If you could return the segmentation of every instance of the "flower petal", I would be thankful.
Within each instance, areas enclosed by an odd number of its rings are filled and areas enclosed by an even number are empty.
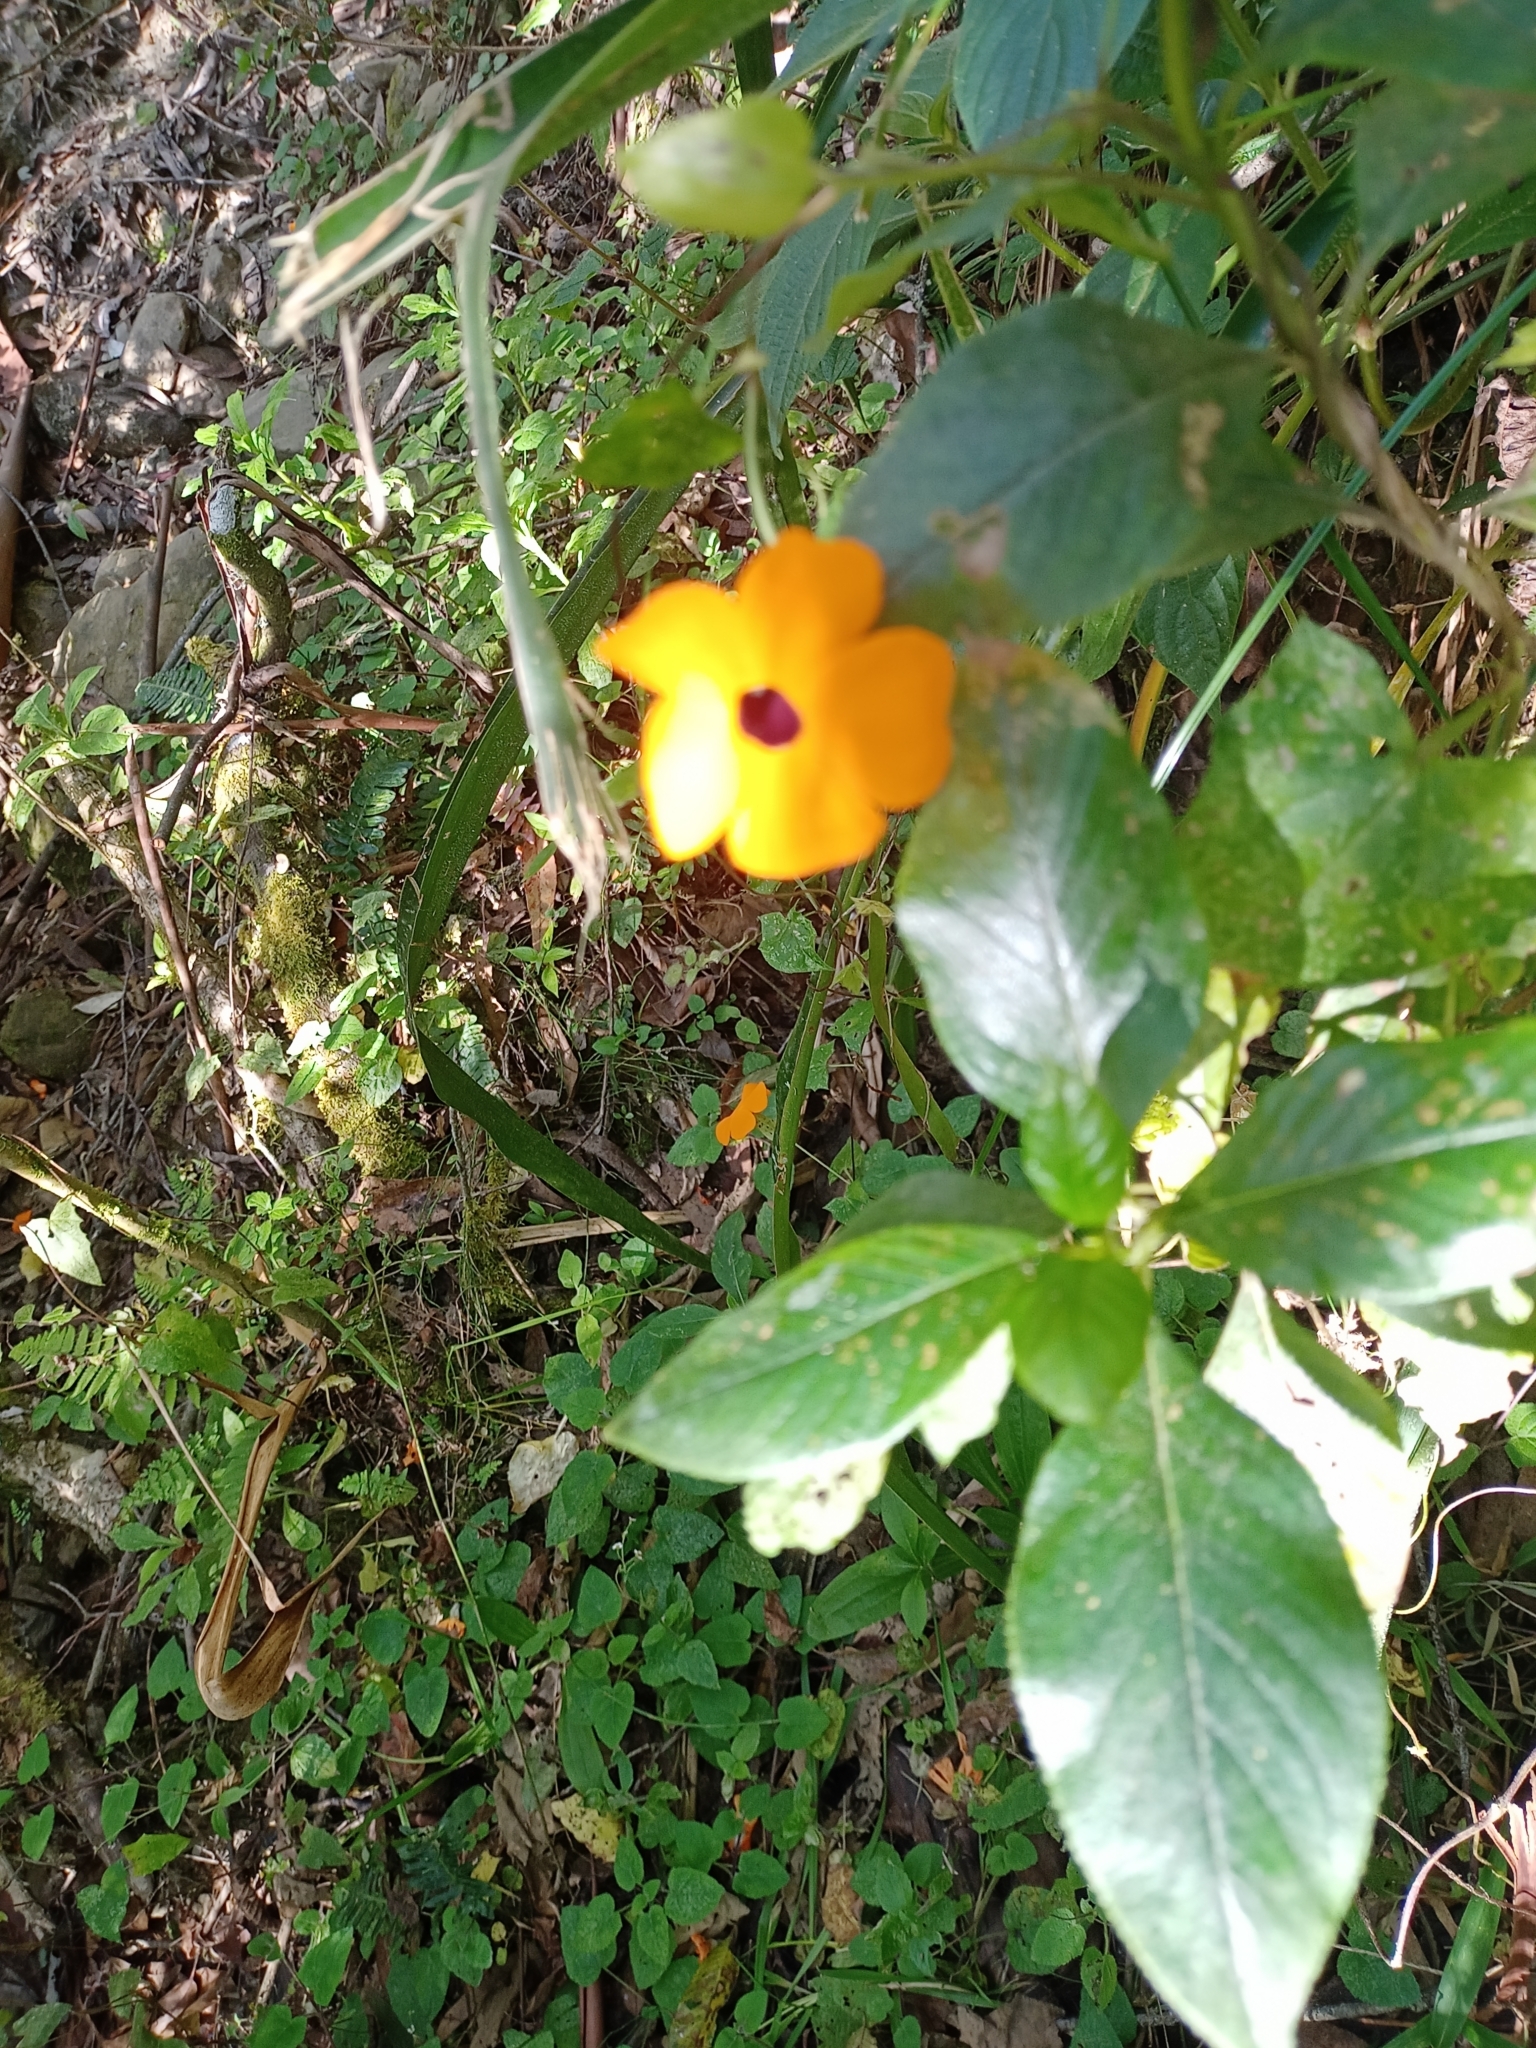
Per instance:
[[[824,719],[789,745],[775,750],[748,743],[740,749],[740,785],[726,843],[731,860],[745,873],[768,879],[793,879],[842,867],[874,850],[884,829],[884,812],[868,798],[859,760],[843,730]]]
[[[744,613],[753,621],[773,652],[773,683],[798,705],[794,687],[803,665],[868,632],[880,614],[884,592],[884,569],[878,556],[863,543],[852,539],[819,540],[803,527],[788,526],[773,545],[754,556],[739,573],[736,588]]]
[[[949,718],[954,686],[954,661],[948,644],[936,634],[919,627],[895,627],[874,632],[837,659],[840,713],[851,725],[869,797],[889,811],[910,809],[934,795],[948,774],[953,749]]]
[[[763,682],[763,653],[737,599],[715,586],[696,581],[678,581],[651,593],[632,613],[600,637],[594,649],[600,659],[657,695],[677,690],[686,676],[705,671],[732,697]]]
[[[712,679],[694,669],[679,674],[648,712],[642,727],[639,777],[654,835],[667,860],[686,860],[703,852],[719,838],[736,809],[740,780],[734,701]]]

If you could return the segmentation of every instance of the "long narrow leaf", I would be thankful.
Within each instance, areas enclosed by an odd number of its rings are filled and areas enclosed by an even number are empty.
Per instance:
[[[295,337],[316,315],[394,264],[461,215],[478,196],[493,204],[506,185],[581,135],[617,107],[769,16],[772,0],[621,0],[618,6],[493,79],[453,110],[428,140],[357,190],[317,213],[292,240],[281,273],[282,300],[274,323],[278,338]]]

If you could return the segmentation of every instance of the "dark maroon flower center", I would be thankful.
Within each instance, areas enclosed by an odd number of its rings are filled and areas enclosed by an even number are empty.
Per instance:
[[[799,735],[802,725],[801,717],[786,697],[775,688],[765,687],[747,692],[740,701],[738,714],[741,728],[745,734],[767,746],[776,748],[788,745]]]

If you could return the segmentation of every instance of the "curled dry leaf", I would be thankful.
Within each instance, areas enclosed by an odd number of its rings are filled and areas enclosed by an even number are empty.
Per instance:
[[[563,1428],[549,1438],[528,1441],[518,1446],[509,1463],[508,1478],[513,1514],[519,1516],[552,1493],[564,1471],[575,1457],[578,1447],[574,1434]]]
[[[284,1602],[277,1602],[268,1583],[262,1585],[272,1616],[256,1643],[230,1671],[223,1669],[252,1556],[251,1548],[266,1495],[283,1444],[305,1400],[324,1375],[323,1363],[301,1380],[273,1406],[243,1398],[241,1404],[267,1419],[249,1457],[235,1521],[235,1534],[217,1592],[194,1652],[194,1676],[206,1707],[217,1719],[240,1720],[253,1714],[279,1691],[316,1596],[327,1573]]]

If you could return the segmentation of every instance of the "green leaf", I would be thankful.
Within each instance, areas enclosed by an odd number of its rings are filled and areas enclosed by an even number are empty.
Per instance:
[[[620,408],[601,417],[588,438],[578,470],[587,482],[602,489],[636,486],[655,488],[685,483],[698,472],[728,462],[740,447],[740,436],[733,427],[707,413],[684,384],[671,379],[655,389],[637,394]]]
[[[1229,557],[1211,567],[1153,586],[1141,603],[1134,624],[1135,635],[1175,677],[1195,691],[1211,681],[1232,643],[1241,609],[1244,579],[1236,561]]]
[[[444,1910],[440,1946],[440,1951],[451,1972],[472,1988],[478,1985],[493,1960],[493,1950],[489,1940],[472,1916],[461,1907],[450,1905]]]
[[[954,74],[955,100],[972,146],[983,150],[1053,111],[1074,94],[1092,91],[1135,31],[1147,0],[967,0]]]
[[[1009,1229],[1046,1241],[1060,1233],[1060,1220],[1031,1191],[1002,1185],[957,1170],[936,1159],[926,1159],[922,1171],[910,1173],[855,1213],[842,1227],[838,1241],[916,1225],[981,1226]]]
[[[325,1933],[310,1942],[298,1971],[299,1979],[319,2007],[327,2006],[335,1996],[344,1975],[354,1940],[354,1931],[350,1925],[328,1925]]]
[[[785,1865],[769,1854],[757,1849],[747,1849],[739,1858],[731,1887],[739,1898],[755,1901],[773,1896],[788,1882],[789,1872]]]
[[[433,2025],[446,2000],[450,1978],[448,1965],[438,1947],[419,1949],[414,1955],[397,1955],[391,1964],[387,1987],[391,2008],[414,2042],[425,2042],[431,2037]]]
[[[1279,1287],[1341,1299],[1365,1294],[1391,1305],[1428,1301],[1513,1278],[1536,1265],[1536,1021],[1524,1020],[1445,1043],[1345,1045],[1263,1093],[1250,1116],[1166,1215],[1169,1226]]]
[[[814,1643],[847,1638],[863,1628],[900,1612],[903,1593],[914,1579],[921,1585],[921,1577],[907,1553],[892,1546],[874,1551],[840,1571],[811,1601],[804,1619],[805,1630]]]
[[[544,1390],[549,1402],[571,1422],[575,1429],[585,1431],[594,1427],[603,1415],[607,1403],[600,1372],[579,1353],[559,1353],[547,1361],[544,1373]]]
[[[352,1861],[351,1852],[330,1830],[305,1822],[298,1857],[298,1867],[302,1870],[349,1869]]]
[[[1022,649],[1005,677],[967,666],[952,773],[915,827],[898,887],[898,925],[922,973],[933,1025],[945,1050],[971,1084],[1022,1119],[1021,1150],[1030,1180],[1069,1221],[1101,1223],[1123,1184],[1129,1130],[1177,1061],[1199,1021],[1206,955],[1199,917],[1177,860],[1169,816],[1127,749],[1122,729],[1093,689],[1034,650]]]
[[[192,1758],[185,1758],[165,1769],[157,1785],[157,1805],[161,1818],[170,1829],[176,1827],[185,1811],[196,1777],[196,1761]]]
[[[102,1735],[103,1750],[108,1750],[129,1738],[136,1724],[140,1688],[134,1685],[116,1701],[107,1718]]]
[[[1215,268],[1225,240],[1219,221],[1212,215],[1172,202],[1155,202],[1140,214],[1141,230],[1162,246],[1162,261],[1127,247],[1113,247],[1101,257],[1080,287],[1085,297],[1111,302],[1142,318],[1187,330],[1190,325],[1188,307],[1204,314],[1211,297]],[[1218,301],[1209,312],[1218,318],[1223,310]]]
[[[1536,944],[1536,760],[1457,759],[1417,754],[1409,722],[1387,694],[1383,675],[1366,649],[1303,621],[1257,684],[1221,722],[1210,774],[1183,827],[1191,878],[1214,937],[1218,964],[1315,986],[1401,976],[1466,953]]]
[[[165,1867],[189,1846],[187,1838],[175,1833],[155,1833],[141,1836],[125,1844],[123,1853],[135,1876],[148,1877]]]
[[[376,1663],[385,1666],[394,1666],[403,1658],[409,1641],[410,1625],[408,1617],[399,1608],[385,1607],[364,1616],[358,1626],[358,1632],[363,1648]]]
[[[1086,682],[1094,682],[1115,666],[1123,650],[1140,601],[1138,593],[1131,591],[1111,605],[1080,620],[1058,649],[1058,656]]]
[[[775,94],[764,94],[672,119],[643,142],[623,152],[620,164],[626,188],[652,212],[681,228],[753,238],[773,234],[788,226],[824,175],[812,154],[810,121]]]
[[[420,1663],[412,1663],[402,1674],[401,1689],[408,1716],[419,1733],[428,1738],[436,1734],[447,1704],[449,1688],[449,1677],[445,1666],[428,1667]]]
[[[1339,1977],[1353,1997],[1380,2011],[1422,2009],[1423,1997],[1413,1972],[1408,1969],[1392,1969],[1371,1935],[1357,1908],[1350,1912],[1348,1927],[1348,1945],[1340,1949],[1336,1967]]]
[[[91,1285],[102,1285],[103,1281],[74,1203],[61,1200],[47,1217],[35,1217],[21,1226],[21,1234],[32,1251],[58,1274]]]
[[[144,1336],[139,1361],[152,1378],[204,1376],[225,1387],[239,1387],[241,1376],[238,1342],[234,1327],[223,1315],[211,1310],[196,1316],[173,1304],[161,1310]]]
[[[780,76],[780,85],[785,88],[871,41],[877,34],[888,41],[910,8],[909,0],[817,0],[796,38],[788,65]]]
[[[594,1982],[616,1957],[621,1922],[617,1907],[610,1893],[599,1893],[589,1904],[564,1906],[560,1915],[560,1935],[563,1958],[571,1980],[580,1987]]]
[[[613,110],[767,17],[771,0],[621,0],[619,4],[502,73],[454,108],[432,136],[356,190],[312,215],[285,260],[280,279],[283,298],[278,317],[284,335],[298,334],[308,321],[402,259],[439,229],[445,216],[483,193],[491,197],[529,169],[584,134]]]
[[[1019,1300],[1012,1318],[1016,1375],[1025,1389],[1053,1414],[1068,1422],[1088,1423],[1102,1420],[1140,1370],[1151,1309],[1150,1295],[1139,1277],[1115,1261],[1050,1253],[1039,1262],[1033,1282]]]
[[[101,1800],[101,1814],[102,1832],[108,1843],[115,1840],[131,1816],[141,1788],[137,1778],[131,1777],[106,1787]]]
[[[667,1916],[675,1926],[693,1925],[708,1919],[725,1895],[722,1885],[707,1873],[679,1866],[670,1871],[665,1900]]]
[[[1428,1475],[1423,1465],[1409,1460],[1399,1445],[1395,1411],[1370,1385],[1278,1311],[1254,1274],[1245,1274],[1206,1372],[1206,1384],[1281,1443],[1308,1472],[1336,1526],[1358,1591],[1380,1640],[1397,1598]]]
[[[1355,178],[1359,199],[1362,238],[1368,251],[1382,250],[1461,204],[1492,198],[1536,166],[1536,82],[1522,91],[1473,89],[1403,79],[1363,107],[1357,121]]]
[[[1377,68],[1392,76],[1405,75],[1461,86],[1517,86],[1536,91],[1536,24],[1523,0],[1459,0],[1448,8],[1443,0],[1283,0],[1268,26],[1265,45],[1283,62],[1306,58],[1327,63]]]
[[[801,1694],[794,1694],[785,1699],[780,1709],[775,1731],[775,1744],[786,1752],[810,1748],[826,1731],[829,1725],[829,1717],[825,1708],[814,1698]]]
[[[51,2002],[31,2007],[16,2018],[12,2027],[13,2048],[46,2048],[64,2021],[70,2016],[71,2007],[63,2003]]]
[[[105,1942],[116,1942],[120,1935],[129,1897],[128,1877],[125,1865],[120,1859],[105,1870],[98,1884],[81,1888],[76,1900],[82,1917],[92,1932]]]
[[[637,1989],[643,1992],[655,1985],[669,1968],[673,1958],[674,1938],[672,1927],[664,1911],[658,1906],[643,1907],[634,1914],[629,1945],[630,1966]]]
[[[21,1847],[23,1856],[30,1861],[40,1860],[46,1850],[51,1837],[56,1815],[55,1805],[51,1802],[28,1818],[21,1831]]]
[[[26,1785],[41,1777],[47,1769],[50,1761],[50,1745],[45,1731],[40,1731],[27,1745],[18,1764],[16,1773],[18,1785]]]
[[[891,196],[881,191],[867,198],[858,192],[849,194],[817,219],[795,233],[764,272],[756,314],[754,339],[769,361],[761,379],[769,424],[777,446],[779,426],[827,343],[824,332],[832,315],[833,296],[842,281],[864,271],[892,212]]]
[[[1022,1262],[1038,1245],[1021,1234],[997,1229],[924,1226],[835,1242],[790,1274],[768,1284],[749,1305],[716,1318],[606,1427],[609,1440],[661,1466],[704,1478],[743,1480],[808,1471],[846,1451],[875,1452],[924,1426],[951,1440],[944,1401],[964,1385],[973,1366],[990,1382],[994,1370],[988,1338],[1001,1329],[1024,1282]],[[983,1428],[1006,1383],[1006,1358],[995,1393],[976,1392],[963,1442]]]
[[[589,1636],[599,1628],[611,1627],[618,1619],[623,1607],[623,1596],[616,1582],[605,1570],[596,1565],[588,1567],[581,1580],[576,1606],[573,1633],[578,1638]]]
[[[1263,354],[1148,321],[1083,297],[1052,297],[955,350],[903,407],[899,420],[850,495],[844,529],[881,553],[899,612],[942,627],[964,619],[996,630],[1073,621],[1113,604],[1129,591],[1246,550],[1317,516],[1323,499],[1293,482],[1290,467],[1261,429],[1271,368]]]
[[[819,964],[819,950],[814,926],[803,911],[791,911],[786,913],[768,912],[761,919],[759,931],[759,949],[766,963],[780,973],[806,974],[815,972]]]
[[[1144,1973],[1212,2048],[1290,2048],[1295,2024],[1337,1931],[1369,1844],[1385,1758],[1386,1712],[1371,1633],[1317,1491],[1288,1454],[1203,1385],[1155,1332],[1144,1381],[1097,1430],[1073,1426],[1057,1438],[1033,1489],[1008,1604],[1009,1645],[1017,1698],[1075,1859]]]

